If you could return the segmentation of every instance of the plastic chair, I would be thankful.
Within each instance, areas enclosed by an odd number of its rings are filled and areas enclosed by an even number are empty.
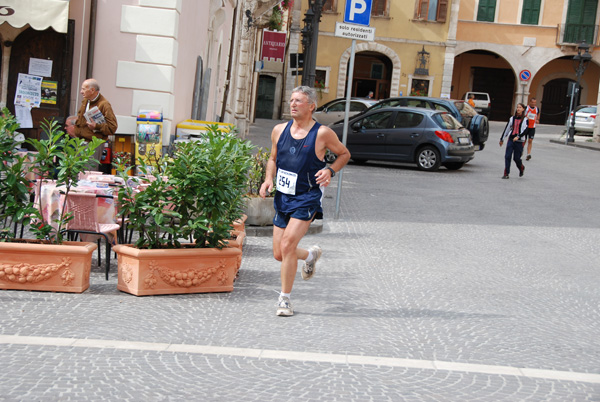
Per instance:
[[[102,195],[98,195],[91,193],[68,193],[66,203],[66,212],[73,212],[73,217],[69,222],[67,226],[67,231],[69,235],[88,234],[94,234],[103,236],[106,242],[106,277],[107,281],[110,268],[110,261],[111,243],[107,235],[112,232],[117,239],[117,232],[121,225],[113,223],[109,224],[99,223],[97,211],[98,206],[96,198],[113,198],[112,196]],[[98,240],[98,265],[101,266],[100,238]]]

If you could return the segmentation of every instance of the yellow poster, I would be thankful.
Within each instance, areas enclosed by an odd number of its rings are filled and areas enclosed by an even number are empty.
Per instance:
[[[56,105],[57,101],[57,81],[47,81],[43,80],[41,84],[41,104],[49,104]]]

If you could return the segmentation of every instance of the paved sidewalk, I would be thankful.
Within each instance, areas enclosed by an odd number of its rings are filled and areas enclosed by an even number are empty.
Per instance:
[[[273,259],[270,237],[248,236],[240,274],[232,293],[137,297],[117,291],[116,260],[112,260],[110,278],[106,282],[103,269],[93,266],[90,289],[81,294],[0,291],[0,401],[314,401],[600,401],[600,265],[600,216],[594,213],[600,200],[595,176],[580,173],[600,171],[600,154],[551,143],[560,135],[554,127],[543,127],[534,144],[534,155],[523,178],[501,180],[504,150],[496,145],[500,123],[494,123],[489,145],[460,171],[419,172],[414,166],[385,163],[351,164],[344,170],[340,219],[333,220],[337,182],[324,195],[325,218],[321,234],[306,236],[301,245],[320,244],[324,251],[314,278],[303,282],[298,274],[292,297],[296,314],[288,319],[274,316],[279,285],[279,264]],[[252,126],[248,138],[259,146],[270,146],[269,134],[276,121],[259,120]]]

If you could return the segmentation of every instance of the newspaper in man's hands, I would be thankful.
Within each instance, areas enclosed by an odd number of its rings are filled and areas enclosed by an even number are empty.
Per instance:
[[[93,122],[97,124],[101,124],[105,123],[105,119],[102,113],[98,108],[99,107],[95,106],[94,107],[90,109],[86,112],[84,114],[85,120],[89,123]]]

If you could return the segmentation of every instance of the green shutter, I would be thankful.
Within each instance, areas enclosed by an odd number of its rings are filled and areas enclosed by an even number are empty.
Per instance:
[[[598,0],[569,0],[569,3],[563,38],[563,43],[577,43],[585,40],[587,43],[592,44],[594,39],[595,24],[598,4]]]
[[[477,18],[477,21],[483,21],[494,22],[495,14],[496,0],[480,0],[479,3]]]
[[[539,21],[540,8],[541,0],[524,0],[523,3],[522,15],[521,24],[538,25]]]

